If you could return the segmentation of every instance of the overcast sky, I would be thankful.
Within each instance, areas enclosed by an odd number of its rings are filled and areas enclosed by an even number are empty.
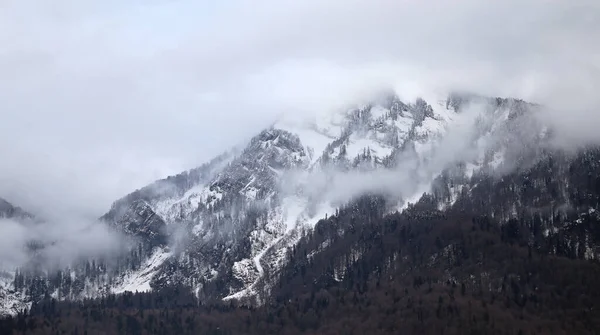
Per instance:
[[[0,0],[0,196],[35,211],[52,211],[99,215],[106,211],[113,200],[156,179],[195,166],[252,135],[282,112],[326,111],[389,85],[402,89],[399,93],[411,97],[431,88],[464,89],[496,96],[515,96],[555,106],[558,112],[552,116],[579,136],[597,136],[600,75],[600,1],[537,0],[455,1],[361,0],[223,0],[219,1],[183,0]]]

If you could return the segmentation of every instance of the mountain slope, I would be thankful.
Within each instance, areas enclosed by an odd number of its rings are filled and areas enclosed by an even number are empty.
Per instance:
[[[257,308],[236,307],[235,303],[207,305],[186,289],[176,286],[150,293],[124,294],[82,303],[46,301],[34,307],[29,317],[0,322],[7,329],[27,329],[33,334],[84,329],[91,334],[103,332],[151,333],[300,334],[381,334],[394,333],[445,334],[595,334],[600,324],[600,311],[597,307],[600,296],[600,265],[560,249],[549,253],[556,240],[544,238],[543,230],[536,233],[536,225],[526,221],[513,223],[491,218],[488,210],[474,209],[461,200],[443,211],[437,209],[437,199],[430,194],[402,213],[382,214],[386,199],[365,195],[341,209],[338,214],[318,223],[313,231],[304,236],[289,255],[278,285],[273,290],[269,303]],[[582,219],[583,227],[591,228],[598,225],[600,219],[592,215]],[[501,182],[488,175],[491,188]],[[533,247],[530,242],[532,233],[540,243]],[[592,189],[585,183],[577,183],[586,192]],[[550,177],[559,180],[564,176]]]
[[[413,104],[404,104],[395,97],[390,97],[379,105],[369,105],[320,118],[282,119],[252,139],[246,148],[224,166],[217,167],[212,178],[198,180],[181,187],[176,184],[160,185],[160,196],[151,195],[139,201],[119,200],[131,209],[124,214],[115,217],[119,201],[105,218],[111,218],[126,231],[133,230],[139,235],[148,235],[148,230],[156,234],[170,226],[178,226],[173,230],[184,229],[187,239],[177,261],[173,256],[171,261],[184,268],[186,284],[208,282],[216,272],[227,283],[223,295],[248,293],[253,283],[267,272],[274,271],[282,260],[281,255],[296,242],[302,229],[309,229],[321,218],[335,211],[335,206],[310,190],[312,178],[321,174],[324,169],[333,167],[346,171],[353,169],[368,170],[385,168],[393,154],[409,143],[426,145],[440,136],[443,129],[450,122],[455,111],[444,105],[433,108],[422,99]],[[282,188],[281,181],[288,181],[291,172],[305,173],[306,180],[296,178]],[[189,255],[195,257],[194,261],[183,260]],[[154,285],[160,285],[161,275]]]
[[[77,299],[127,291],[161,290],[176,283],[189,287],[203,300],[241,300],[249,304],[261,304],[268,300],[298,243],[315,228],[318,221],[334,214],[341,208],[363,194],[380,194],[386,199],[381,214],[402,210],[420,199],[424,192],[434,192],[438,209],[443,210],[453,206],[467,194],[477,192],[477,179],[480,174],[502,176],[518,167],[532,166],[542,159],[551,133],[534,114],[535,106],[513,99],[495,99],[456,94],[451,96],[428,97],[411,102],[400,100],[395,94],[376,99],[370,104],[331,113],[282,118],[250,140],[244,149],[228,152],[200,167],[154,183],[117,200],[102,220],[133,239],[133,243],[117,261],[107,259],[89,260],[57,274],[45,269],[49,279],[43,279],[39,291],[49,291],[58,298]],[[16,291],[32,293],[39,277],[27,275]],[[325,240],[322,245],[306,252],[313,255],[328,246]]]
[[[455,96],[433,99],[431,104],[422,99],[408,104],[392,95],[368,105],[331,114],[281,119],[252,139],[244,150],[228,157],[227,164],[210,163],[212,177],[185,182],[184,188],[175,183],[158,185],[158,196],[150,195],[137,202],[123,199],[117,202],[107,217],[137,235],[162,234],[171,242],[152,240],[157,245],[169,245],[173,250],[150,283],[150,287],[161,287],[176,279],[210,298],[263,300],[275,282],[263,278],[274,278],[285,262],[285,254],[294,246],[305,231],[310,231],[318,220],[335,213],[336,208],[362,193],[385,191],[384,180],[343,191],[343,184],[357,172],[367,179],[373,171],[385,171],[392,176],[406,170],[410,177],[398,176],[400,180],[406,179],[395,196],[398,208],[406,207],[407,199],[418,198],[424,190],[428,190],[447,165],[461,163],[465,179],[480,169],[487,169],[505,159],[512,159],[525,141],[534,145],[533,140],[519,135],[512,141],[507,135],[514,136],[528,104],[513,100]],[[454,157],[439,155],[446,149],[448,138],[466,135],[472,137],[460,143],[470,154]],[[131,210],[120,216],[114,215],[119,203],[127,204]],[[480,105],[476,113],[467,109],[476,104]],[[464,128],[470,133],[455,135]],[[474,131],[470,126],[474,121],[477,125]]]

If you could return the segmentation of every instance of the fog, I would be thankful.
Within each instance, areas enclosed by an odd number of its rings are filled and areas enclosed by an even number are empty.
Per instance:
[[[89,219],[102,215],[114,200],[154,180],[196,166],[256,133],[281,113],[327,112],[364,98],[384,88],[394,87],[402,98],[410,99],[435,89],[469,91],[485,95],[518,97],[550,107],[541,117],[560,129],[560,144],[571,146],[600,141],[597,89],[600,85],[600,6],[599,1],[490,1],[468,0],[446,2],[432,1],[352,0],[308,1],[272,0],[255,1],[229,0],[215,2],[182,0],[123,1],[61,0],[6,0],[0,6],[0,196],[55,223],[57,232],[74,232]],[[4,238],[10,240],[7,228],[2,227]]]
[[[72,216],[68,216],[57,222],[47,222],[43,224],[5,219],[0,219],[0,225],[2,232],[0,236],[0,270],[12,270],[18,267],[26,266],[35,254],[40,256],[45,269],[55,269],[69,266],[75,262],[92,257],[101,257],[108,258],[118,255],[122,247],[127,246],[128,241],[121,235],[96,221]],[[37,253],[27,247],[33,243],[43,247],[43,252]]]

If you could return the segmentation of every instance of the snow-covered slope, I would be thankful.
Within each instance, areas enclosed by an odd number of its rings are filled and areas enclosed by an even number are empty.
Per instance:
[[[0,317],[6,315],[14,315],[22,311],[31,307],[31,299],[26,292],[17,290],[14,287],[14,273],[6,271],[0,271]]]
[[[535,135],[520,134],[517,139],[510,136],[520,129],[515,124],[524,103],[508,100],[487,99],[454,95],[431,95],[415,101],[402,101],[394,94],[369,104],[344,110],[312,115],[286,115],[251,139],[244,149],[229,151],[201,167],[156,182],[117,200],[102,219],[117,229],[135,238],[141,245],[115,267],[105,264],[93,267],[98,273],[93,281],[82,279],[83,292],[68,297],[97,296],[104,293],[155,289],[176,283],[191,286],[202,299],[239,299],[252,303],[263,302],[292,249],[305,231],[312,229],[319,220],[333,214],[339,206],[364,192],[387,191],[398,203],[389,210],[402,209],[408,201],[417,200],[448,167],[458,166],[460,175],[465,178],[483,169],[500,168],[507,155],[519,156],[511,144]],[[459,189],[452,188],[448,203]]]
[[[402,102],[394,95],[372,104],[330,113],[284,116],[250,141],[246,148],[226,160],[227,164],[212,164],[211,177],[188,184],[188,188],[143,199],[144,207],[134,202],[123,202],[130,207],[124,210],[114,206],[112,211],[124,212],[115,221],[127,230],[142,225],[138,232],[139,236],[159,235],[162,228],[155,221],[163,221],[169,232],[185,230],[184,237],[168,247],[179,249],[164,264],[165,269],[177,263],[176,269],[159,273],[152,283],[159,286],[174,275],[200,291],[210,281],[223,280],[225,289],[217,294],[228,299],[259,294],[259,289],[255,287],[262,277],[274,275],[285,259],[286,252],[294,245],[305,229],[312,229],[318,220],[334,213],[339,202],[317,196],[311,183],[324,175],[352,170],[369,171],[393,168],[396,163],[394,157],[409,148],[425,158],[459,117],[457,110],[446,97],[435,99],[431,105],[422,99],[412,102]],[[322,188],[337,187],[325,181]]]

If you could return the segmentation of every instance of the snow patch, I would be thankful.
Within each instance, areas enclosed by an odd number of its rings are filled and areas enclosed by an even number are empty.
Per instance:
[[[158,248],[144,264],[140,268],[140,270],[132,272],[128,272],[123,279],[122,283],[111,290],[115,294],[126,292],[144,292],[151,291],[150,282],[154,275],[158,272],[159,268],[172,254],[164,248]]]
[[[363,138],[357,138],[357,136],[353,134],[350,138],[347,147],[346,146],[347,157],[352,159],[358,156],[363,154],[366,150],[370,150],[372,156],[383,158],[391,154],[393,150],[393,148],[389,146],[385,146],[379,142],[371,139]]]

